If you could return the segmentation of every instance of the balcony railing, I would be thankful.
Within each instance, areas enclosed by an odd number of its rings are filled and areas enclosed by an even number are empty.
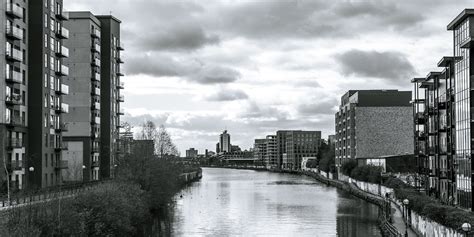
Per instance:
[[[118,71],[117,71],[116,75],[119,76],[124,76],[124,75],[120,70]]]
[[[68,95],[69,93],[69,86],[64,84],[60,84],[56,89],[56,93],[60,95]]]
[[[23,60],[23,53],[22,51],[15,48],[7,48],[6,53],[6,58],[9,60],[20,62]]]
[[[100,167],[100,165],[99,161],[92,161],[92,162],[91,166],[95,168],[96,167]]]
[[[6,81],[9,82],[13,83],[17,83],[21,84],[23,80],[23,77],[21,72],[11,70],[8,72],[6,72]]]
[[[59,75],[64,76],[68,76],[69,74],[69,68],[67,66],[63,65],[60,66],[60,67],[56,69],[56,74]]]
[[[93,115],[91,120],[91,124],[95,124],[99,125],[100,123],[100,117],[97,117]]]
[[[121,57],[119,57],[115,60],[117,60],[117,63],[121,64],[125,63],[124,62]]]
[[[119,42],[117,46],[118,51],[119,50],[122,50],[123,52],[124,48],[124,44],[121,42]]]
[[[101,63],[100,59],[96,58],[94,58],[91,63],[93,66],[100,67]]]
[[[15,18],[23,18],[23,8],[16,4],[9,2],[7,2],[6,9],[6,13],[11,16]]]
[[[68,39],[69,37],[69,30],[63,27],[59,27],[57,30],[56,35],[58,38],[64,39]]]
[[[60,11],[56,13],[56,17],[61,20],[69,20],[69,12],[66,12],[63,10],[64,11]]]
[[[7,24],[6,31],[6,35],[8,38],[18,40],[22,40],[23,38],[23,30],[20,28],[14,26],[8,25]]]
[[[24,147],[24,143],[23,139],[17,138],[11,138],[9,139],[8,140],[8,147],[11,149],[20,148]]]
[[[6,104],[11,105],[19,105],[23,104],[22,96],[19,94],[11,93],[13,94],[7,95],[6,96]]]
[[[69,113],[69,105],[64,103],[61,103],[61,112],[64,113]]]
[[[91,36],[95,38],[100,38],[101,33],[100,32],[98,29],[95,29],[91,31]]]
[[[124,102],[124,95],[120,95],[117,97],[117,101],[120,102]]]
[[[6,116],[6,124],[9,126],[25,126],[26,124],[26,119],[20,116]]]
[[[61,160],[61,161],[56,163],[55,165],[55,169],[68,169],[68,161],[66,160]]]
[[[120,89],[124,89],[124,82],[121,82],[117,83],[117,88]]]
[[[93,95],[100,96],[100,88],[92,88],[92,90],[91,94]]]
[[[58,57],[67,58],[69,57],[69,49],[67,47],[63,46],[62,46],[58,49],[60,50],[57,50],[56,54]]]
[[[64,132],[65,132],[69,130],[68,123],[60,122],[62,123],[56,124],[55,129],[57,133]]]
[[[92,79],[95,81],[99,81],[100,83],[101,78],[99,73],[95,72],[93,72],[92,75]]]
[[[14,160],[10,162],[8,166],[9,166],[10,170],[15,171],[19,171],[26,167],[25,162],[21,160]]]
[[[101,48],[99,44],[95,43],[93,43],[92,48],[93,51],[99,53],[101,52]]]
[[[100,110],[100,103],[98,102],[94,102],[93,105],[93,109],[96,110]]]
[[[124,111],[121,107],[117,112],[118,115],[124,115],[125,112]]]

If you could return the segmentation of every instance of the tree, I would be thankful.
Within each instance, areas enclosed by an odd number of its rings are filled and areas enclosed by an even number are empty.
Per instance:
[[[160,125],[157,136],[156,140],[157,154],[158,154],[160,158],[164,158],[167,156],[178,156],[180,155],[176,146],[173,142],[170,135],[164,126],[165,125]]]
[[[325,172],[329,172],[334,170],[335,162],[335,147],[331,144],[325,143],[327,142],[323,140],[319,148],[318,156],[317,156],[319,163],[319,169],[325,171]]]
[[[154,142],[157,138],[157,129],[155,124],[151,121],[147,120],[141,126],[141,130],[138,136],[138,139],[141,140],[154,140]]]

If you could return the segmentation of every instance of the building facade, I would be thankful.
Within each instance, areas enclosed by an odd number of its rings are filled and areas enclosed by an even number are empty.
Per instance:
[[[254,152],[254,157],[256,164],[260,165],[264,165],[265,163],[266,154],[267,150],[267,140],[265,139],[255,139],[254,143],[253,154]]]
[[[267,135],[266,138],[266,150],[267,148],[265,155],[265,163],[267,168],[277,168],[278,162],[277,155],[278,157],[278,151],[277,136],[275,135]]]
[[[223,130],[225,131],[221,134],[220,135],[220,139],[218,145],[217,153],[221,153],[230,152],[232,151],[232,149],[230,134],[226,131],[228,130]]]
[[[277,150],[278,167],[282,169],[291,170],[301,170],[301,161],[303,157],[316,157],[318,153],[321,140],[321,131],[311,131],[291,130],[289,131],[278,131],[276,136],[277,144],[278,152]]]
[[[124,102],[124,97],[120,91],[125,87],[120,77],[124,76],[121,70],[121,65],[123,61],[121,57],[121,52],[124,48],[120,36],[120,27],[121,21],[114,17],[109,15],[95,16],[100,22],[100,44],[101,48],[100,59],[100,92],[101,96],[100,105],[100,171],[100,178],[105,179],[113,177],[116,164],[117,157],[123,152],[120,148],[120,129],[122,126],[120,117],[125,114],[120,103]]]
[[[29,185],[39,188],[57,185],[62,183],[61,170],[67,168],[68,164],[62,159],[61,152],[67,148],[62,139],[62,133],[65,129],[62,116],[69,111],[69,106],[63,100],[63,96],[68,93],[68,88],[64,83],[64,78],[68,76],[69,72],[68,66],[64,64],[64,59],[68,56],[67,51],[62,42],[69,37],[69,32],[64,26],[64,22],[69,18],[63,10],[63,0],[52,0],[50,1],[28,1],[28,52],[28,61],[33,63],[28,64],[28,87],[35,90],[28,90],[28,149]],[[25,53],[14,47],[12,53],[17,55]]]
[[[63,135],[63,139],[68,145],[69,149],[63,152],[64,160],[68,161],[69,166],[64,175],[65,180],[73,181],[78,177],[77,173],[84,173],[81,176],[83,181],[98,180],[100,168],[100,114],[101,108],[100,104],[101,100],[100,71],[101,58],[100,33],[100,22],[91,12],[69,12],[69,20],[64,24],[70,30],[69,39],[65,40],[64,45],[69,49],[70,55],[65,61],[69,66],[69,76],[65,81],[70,87],[69,95],[64,97],[64,101],[69,104],[70,113],[64,116],[64,121],[68,126],[68,130]],[[75,178],[72,180],[68,177]]]
[[[339,111],[335,114],[336,134],[335,143],[336,167],[340,167],[343,163],[349,159],[366,158],[413,153],[413,128],[411,98],[411,91],[385,90],[351,90],[342,96]]]
[[[198,150],[194,149],[195,148],[191,148],[187,150],[186,151],[186,158],[197,158],[198,156]]]

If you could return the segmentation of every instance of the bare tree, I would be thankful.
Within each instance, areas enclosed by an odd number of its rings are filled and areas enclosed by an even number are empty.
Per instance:
[[[164,126],[165,125],[160,125],[157,136],[156,142],[157,152],[160,158],[164,158],[165,156],[170,155],[179,156],[179,154],[178,150],[172,140],[170,135]]]
[[[141,126],[141,130],[138,136],[138,139],[143,140],[156,140],[157,138],[157,129],[155,124],[151,121],[147,120]]]

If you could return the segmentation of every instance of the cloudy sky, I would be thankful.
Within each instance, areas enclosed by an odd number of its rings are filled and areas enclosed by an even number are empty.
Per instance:
[[[349,89],[390,89],[411,90],[410,79],[436,69],[436,64],[441,57],[452,54],[452,34],[446,30],[446,25],[465,8],[474,7],[466,0],[393,0],[389,1],[269,0],[238,1],[224,0],[189,1],[135,0],[63,0],[68,11],[91,11],[95,14],[111,14],[122,20],[122,39],[127,50],[123,53],[126,88],[124,92],[126,98],[124,119],[136,125],[150,119],[168,128],[182,153],[189,147],[214,149],[220,132],[227,128],[232,136],[232,143],[245,148],[251,147],[254,138],[263,137],[280,129],[322,130],[324,136],[334,133],[334,116],[340,96]]]

